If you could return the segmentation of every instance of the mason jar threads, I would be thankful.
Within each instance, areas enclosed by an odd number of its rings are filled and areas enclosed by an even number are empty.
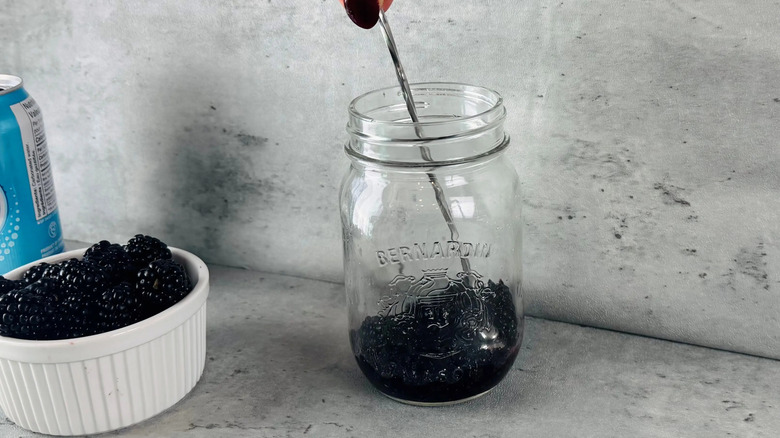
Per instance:
[[[504,154],[510,142],[504,131],[505,109],[500,94],[481,87],[450,83],[425,83],[411,86],[420,123],[412,123],[399,87],[373,91],[355,99],[349,107],[348,139],[345,150],[352,163],[342,182],[340,201],[343,234],[345,279],[351,348],[362,371],[375,387],[387,396],[402,402],[425,405],[448,404],[468,400],[488,392],[507,375],[519,351],[523,333],[523,311],[521,285],[521,198],[517,173]]]

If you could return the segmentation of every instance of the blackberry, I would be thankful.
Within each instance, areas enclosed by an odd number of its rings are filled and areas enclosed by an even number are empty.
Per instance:
[[[100,330],[98,323],[99,309],[94,297],[91,293],[71,289],[60,305],[60,312],[64,319],[63,323],[66,324],[66,328],[73,337],[77,337],[86,336],[98,333]]]
[[[156,260],[165,259],[171,259],[172,255],[166,244],[158,239],[147,235],[137,234],[126,243],[124,249],[129,256],[136,269],[140,269],[145,267],[150,263]]]
[[[91,297],[95,297],[104,291],[109,286],[109,280],[105,272],[99,267],[74,258],[73,258],[54,265],[51,265],[44,271],[43,276],[49,279],[55,280],[58,286],[70,295],[74,295],[83,294]]]
[[[0,275],[0,296],[1,296],[18,288],[21,286],[21,283],[17,281],[7,279]]]
[[[178,302],[188,294],[192,288],[191,282],[185,268],[180,264],[172,260],[156,260],[138,272],[135,287],[145,305],[148,305],[148,311],[154,314],[164,310]]]
[[[144,308],[143,303],[132,284],[127,282],[123,282],[107,290],[102,294],[101,299],[98,305],[98,314],[101,327],[101,331],[106,331],[121,328],[140,321],[145,318]]]
[[[14,290],[0,297],[0,335],[24,339],[36,339],[40,340],[55,339],[67,335],[66,330],[67,326],[65,317],[58,310],[58,306],[61,301],[61,295],[55,281],[47,279],[42,279],[21,289]]]
[[[30,268],[24,273],[21,281],[25,286],[33,283],[44,277],[45,271],[52,265],[44,262],[34,266]]]
[[[103,240],[89,247],[84,254],[83,261],[99,267],[103,270],[110,279],[110,283],[115,284],[122,281],[132,280],[136,272],[133,261],[122,246],[118,244],[113,244],[106,240]]]

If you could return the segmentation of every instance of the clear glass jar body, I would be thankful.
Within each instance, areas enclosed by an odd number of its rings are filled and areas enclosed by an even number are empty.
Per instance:
[[[351,346],[361,370],[382,393],[400,401],[418,404],[443,404],[467,400],[489,391],[506,375],[515,360],[523,334],[523,310],[521,288],[521,202],[518,175],[503,153],[510,141],[503,131],[505,112],[500,95],[487,89],[458,84],[417,84],[412,87],[420,123],[411,124],[398,87],[371,92],[354,100],[350,107],[350,140],[345,149],[352,162],[342,183],[341,194],[345,278]]]

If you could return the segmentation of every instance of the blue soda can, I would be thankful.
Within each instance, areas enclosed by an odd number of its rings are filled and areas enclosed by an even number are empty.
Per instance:
[[[0,275],[25,264],[63,251],[64,247],[43,121],[39,106],[23,87],[23,80],[16,76],[0,74]]]

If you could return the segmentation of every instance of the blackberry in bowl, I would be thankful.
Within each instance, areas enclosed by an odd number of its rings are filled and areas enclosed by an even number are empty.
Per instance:
[[[209,275],[207,267],[197,256],[178,248],[166,248],[169,252],[168,261],[177,263],[186,275],[191,290],[163,306],[152,287],[145,298],[136,292],[137,279],[113,262],[124,257],[115,247],[100,243],[87,250],[83,249],[66,252],[20,267],[0,278],[0,371],[0,408],[16,424],[32,431],[54,435],[84,435],[116,430],[148,419],[175,404],[195,386],[203,371],[206,349],[206,304],[209,291]],[[166,277],[159,280],[158,285],[170,280]]]

